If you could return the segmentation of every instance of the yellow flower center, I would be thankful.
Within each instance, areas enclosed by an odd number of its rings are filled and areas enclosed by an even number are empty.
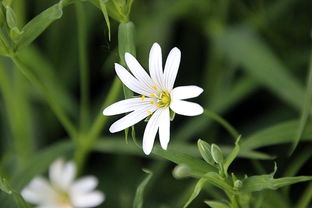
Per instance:
[[[160,91],[157,97],[157,107],[161,108],[159,107],[165,108],[169,106],[171,101],[170,93],[168,91],[162,92],[164,91]]]

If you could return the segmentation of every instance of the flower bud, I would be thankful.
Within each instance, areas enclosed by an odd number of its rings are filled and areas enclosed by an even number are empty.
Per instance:
[[[211,146],[206,142],[200,139],[199,139],[197,143],[199,151],[202,157],[207,163],[211,165],[215,165],[214,159],[212,158],[211,151]]]
[[[186,165],[182,164],[183,165],[178,165],[174,168],[172,173],[175,178],[178,179],[179,179],[187,177],[191,175],[191,171],[192,171],[190,167]]]
[[[234,189],[237,190],[241,188],[243,184],[241,180],[236,180],[234,183]]]
[[[213,144],[211,146],[211,154],[214,161],[219,164],[223,163],[223,155],[221,150],[217,145]]]

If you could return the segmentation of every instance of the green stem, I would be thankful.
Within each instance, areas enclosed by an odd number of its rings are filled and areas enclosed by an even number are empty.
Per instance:
[[[115,77],[115,78],[112,85],[108,95],[104,102],[98,115],[90,130],[85,136],[81,136],[80,143],[78,149],[75,154],[76,163],[77,163],[78,170],[81,170],[88,153],[98,138],[99,135],[102,129],[106,123],[109,117],[103,116],[102,112],[104,108],[116,101],[117,98],[121,90],[121,83],[117,77]]]
[[[215,113],[212,112],[206,109],[204,111],[204,115],[205,115],[212,119],[216,121],[220,124],[232,135],[235,140],[236,140],[240,135],[236,129],[229,123],[224,119]]]
[[[40,90],[45,97],[52,110],[67,132],[72,139],[77,139],[77,133],[75,128],[69,119],[68,119],[63,110],[55,101],[55,100],[51,95],[48,89],[40,80],[36,78],[22,62],[17,56],[12,56],[11,59],[23,75],[34,85]]]
[[[299,200],[297,205],[296,208],[307,208],[312,199],[312,182],[310,183],[309,184],[302,196]]]
[[[84,10],[84,9],[81,2],[76,2],[75,6],[76,10],[77,23],[78,31],[78,40],[79,54],[80,76],[80,90],[81,94],[80,103],[80,127],[83,132],[86,128],[88,124],[89,118],[89,73],[87,54],[87,34],[86,27],[87,29],[86,16]]]
[[[2,92],[3,99],[5,104],[5,106],[10,128],[17,161],[17,167],[23,166],[27,161],[30,155],[32,146],[30,143],[29,136],[26,129],[28,127],[23,122],[25,121],[24,116],[24,112],[20,112],[24,110],[19,108],[19,102],[15,102],[20,98],[15,97],[17,93],[13,89],[14,87],[10,81],[9,77],[4,68],[2,58],[0,64],[0,92]]]

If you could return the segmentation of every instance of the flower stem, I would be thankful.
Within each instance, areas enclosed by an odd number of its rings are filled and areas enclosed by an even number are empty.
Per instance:
[[[240,135],[236,129],[228,122],[220,116],[215,113],[212,112],[206,109],[204,111],[204,115],[205,115],[212,119],[216,121],[220,124],[232,135],[235,140],[240,136]]]
[[[102,129],[105,125],[108,119],[109,118],[105,116],[104,117],[102,113],[103,109],[112,103],[116,100],[121,90],[121,84],[120,80],[116,77],[115,78],[112,85],[108,95],[103,104],[100,111],[97,116],[92,126],[89,131],[85,136],[81,135],[80,138],[80,142],[77,150],[75,154],[75,158],[77,165],[78,169],[78,173],[82,168],[84,163],[89,152],[96,141]]]
[[[87,27],[86,20],[86,16],[81,2],[76,2],[75,6],[76,10],[76,15],[78,31],[78,40],[79,54],[80,76],[80,91],[81,95],[80,100],[80,124],[81,132],[85,130],[88,124],[89,118],[89,73],[87,53],[87,33],[86,29]]]

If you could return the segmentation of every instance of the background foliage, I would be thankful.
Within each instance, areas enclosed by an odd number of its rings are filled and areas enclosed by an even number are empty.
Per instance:
[[[249,1],[209,0],[135,0],[131,7],[122,7],[122,13],[111,2],[130,5],[132,1],[99,1],[95,0],[83,1],[2,0],[0,19],[1,30],[0,87],[0,122],[1,148],[0,174],[7,179],[17,192],[35,175],[45,173],[50,163],[60,155],[77,161],[82,175],[95,173],[100,179],[100,189],[106,193],[106,200],[102,207],[131,207],[134,201],[136,208],[141,206],[143,195],[135,197],[135,192],[144,194],[144,207],[182,207],[192,194],[196,181],[191,178],[178,179],[172,172],[176,164],[187,163],[195,169],[202,166],[203,160],[194,162],[192,157],[201,158],[196,144],[199,138],[209,143],[219,144],[225,154],[230,153],[234,142],[231,135],[206,114],[195,118],[176,117],[171,127],[172,134],[168,154],[156,147],[153,154],[147,156],[129,139],[127,144],[122,133],[110,134],[107,127],[117,118],[108,118],[101,115],[102,108],[123,97],[121,87],[113,69],[113,63],[120,62],[119,50],[131,50],[142,64],[147,67],[148,53],[153,42],[161,43],[164,58],[172,47],[177,46],[183,53],[176,85],[195,84],[204,88],[204,92],[197,101],[210,111],[219,114],[235,127],[242,136],[238,158],[228,169],[241,177],[245,175],[259,175],[272,173],[275,160],[278,168],[275,177],[289,177],[299,175],[311,175],[311,156],[312,124],[309,118],[311,113],[312,79],[308,79],[311,55],[311,36],[312,2],[308,0]],[[308,207],[312,196],[312,185],[307,182],[276,190],[262,191],[264,200],[260,207]],[[204,200],[221,200],[225,196],[219,189],[207,184],[189,207],[206,207]],[[126,23],[129,19],[135,24],[135,32],[132,38],[132,26],[126,25],[122,37],[118,36],[119,21]],[[3,192],[0,196],[5,207],[15,207],[10,196]],[[145,123],[136,127],[136,136],[140,142]],[[153,174],[146,175],[141,168],[148,168]],[[129,42],[119,42],[128,38]],[[131,45],[133,37],[136,43]],[[296,141],[300,141],[295,150]],[[193,156],[188,158],[184,153]]]

